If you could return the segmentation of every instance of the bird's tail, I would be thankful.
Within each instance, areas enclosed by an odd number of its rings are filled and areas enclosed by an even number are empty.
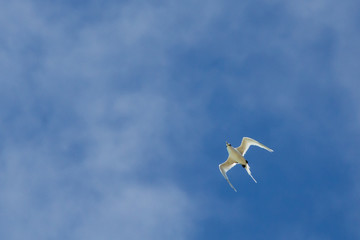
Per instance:
[[[254,180],[255,183],[257,183],[257,182],[254,178],[251,173],[249,164],[246,164],[245,168],[250,177]]]

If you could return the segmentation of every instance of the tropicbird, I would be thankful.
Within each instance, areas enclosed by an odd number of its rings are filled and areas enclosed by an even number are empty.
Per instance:
[[[228,178],[226,172],[228,171],[237,164],[241,164],[245,169],[252,179],[257,183],[257,182],[252,175],[250,169],[248,162],[244,157],[245,153],[246,153],[250,146],[254,145],[260,147],[269,151],[269,152],[273,152],[273,150],[269,148],[255,140],[248,137],[243,137],[242,141],[240,146],[236,148],[232,147],[230,143],[226,142],[226,147],[229,155],[227,159],[224,163],[220,164],[219,167],[220,171],[231,187],[233,188],[235,192],[237,191],[231,183]]]

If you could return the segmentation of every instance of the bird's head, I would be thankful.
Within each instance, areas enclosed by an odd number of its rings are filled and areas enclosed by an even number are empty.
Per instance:
[[[227,147],[232,145],[226,141],[226,145]]]

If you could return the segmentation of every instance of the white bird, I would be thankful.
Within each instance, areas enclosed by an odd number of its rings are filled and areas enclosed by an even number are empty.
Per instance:
[[[247,137],[243,137],[242,141],[240,146],[236,148],[232,147],[230,143],[226,142],[227,152],[228,150],[229,155],[227,159],[224,163],[220,164],[219,167],[220,171],[229,184],[234,190],[235,192],[237,191],[233,186],[229,180],[226,173],[233,167],[237,164],[241,164],[246,170],[253,180],[257,183],[256,181],[251,174],[250,167],[247,160],[244,157],[245,153],[246,153],[250,146],[254,145],[260,147],[269,151],[269,152],[273,152],[273,150],[269,148],[255,140]]]

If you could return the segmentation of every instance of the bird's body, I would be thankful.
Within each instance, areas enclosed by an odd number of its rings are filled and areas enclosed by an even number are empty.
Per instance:
[[[229,155],[227,160],[223,163],[219,165],[219,167],[220,171],[225,178],[228,182],[231,187],[236,191],[236,190],[230,182],[226,174],[227,170],[228,171],[237,164],[241,164],[243,167],[255,182],[256,182],[251,173],[250,168],[248,162],[244,157],[245,154],[250,146],[253,145],[263,148],[271,152],[273,152],[273,150],[260,143],[253,139],[246,137],[244,137],[240,146],[236,148],[232,147],[231,144],[230,144],[226,142],[227,150]]]
[[[233,159],[233,160],[242,165],[246,165],[247,163],[243,155],[235,148],[230,145],[226,147],[228,148],[227,149],[229,156],[229,158]]]

